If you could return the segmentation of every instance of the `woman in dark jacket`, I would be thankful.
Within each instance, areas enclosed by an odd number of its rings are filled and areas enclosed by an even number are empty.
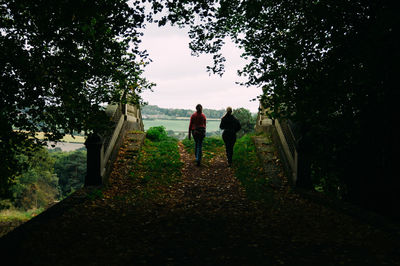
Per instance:
[[[226,147],[226,153],[229,167],[230,166],[232,165],[233,148],[236,141],[236,134],[241,128],[241,126],[239,122],[232,114],[232,108],[228,106],[226,114],[222,117],[220,125],[220,129],[224,130],[222,136],[223,139]]]

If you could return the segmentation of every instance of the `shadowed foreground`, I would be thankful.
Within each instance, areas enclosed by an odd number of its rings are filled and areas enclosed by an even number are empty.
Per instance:
[[[225,158],[222,151],[201,166],[196,168],[193,156],[188,154],[180,143],[179,148],[182,162],[182,181],[157,187],[157,195],[143,193],[146,183],[134,181],[129,175],[135,158],[127,155],[127,150],[121,149],[108,189],[101,194],[95,189],[79,191],[59,205],[40,215],[1,239],[2,261],[10,256],[15,265],[121,265],[153,264],[170,265],[180,264],[187,265],[280,265],[284,264],[299,265],[397,265],[400,261],[398,250],[399,246],[397,235],[393,235],[322,206],[310,202],[286,191],[270,191],[270,201],[251,201],[246,196],[246,192],[234,176],[234,170],[226,166]],[[140,192],[140,198],[131,195]]]

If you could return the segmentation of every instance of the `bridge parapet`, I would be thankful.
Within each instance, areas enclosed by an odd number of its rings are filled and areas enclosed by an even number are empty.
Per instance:
[[[115,105],[109,105],[106,110],[106,114],[109,116],[112,123],[112,128],[101,136],[97,133],[93,134],[87,138],[85,145],[88,151],[87,154],[87,173],[85,181],[85,186],[102,185],[107,184],[111,170],[119,149],[128,131],[137,130],[143,131],[144,129],[142,118],[139,106],[135,106],[124,104],[117,104]]]
[[[272,128],[273,124],[273,120],[268,117],[267,113],[267,109],[265,108],[260,104],[259,110],[255,127],[256,132],[262,132],[271,133]]]
[[[294,186],[307,187],[310,185],[310,166],[307,155],[304,151],[304,147],[305,143],[303,135],[301,133],[299,124],[287,119],[270,119],[267,115],[267,109],[260,104],[259,111],[255,128],[256,132],[265,132],[271,134],[274,144],[277,148],[282,162],[289,180]]]

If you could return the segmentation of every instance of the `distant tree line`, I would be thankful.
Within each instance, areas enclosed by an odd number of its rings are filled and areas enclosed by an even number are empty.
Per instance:
[[[147,116],[155,116],[180,117],[187,117],[189,118],[195,111],[195,109],[191,110],[192,109],[185,109],[163,108],[159,107],[156,105],[146,105],[142,107],[142,115]],[[219,119],[220,118],[224,115],[225,111],[226,110],[220,109],[222,110],[216,110],[204,108],[203,111],[207,118],[215,118]]]

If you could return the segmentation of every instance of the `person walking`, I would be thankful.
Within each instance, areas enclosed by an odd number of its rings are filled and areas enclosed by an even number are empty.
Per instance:
[[[236,134],[241,128],[240,122],[232,115],[232,109],[231,107],[227,107],[226,112],[226,114],[222,117],[220,125],[220,129],[224,130],[222,134],[222,137],[225,144],[226,150],[226,154],[228,162],[228,165],[231,166],[232,164],[233,151],[234,145],[236,141]]]
[[[197,104],[196,108],[196,112],[192,114],[190,120],[188,136],[189,140],[191,139],[192,134],[195,142],[195,154],[197,166],[200,166],[202,157],[202,143],[205,136],[206,130],[206,117],[202,112],[202,106],[201,104]]]

